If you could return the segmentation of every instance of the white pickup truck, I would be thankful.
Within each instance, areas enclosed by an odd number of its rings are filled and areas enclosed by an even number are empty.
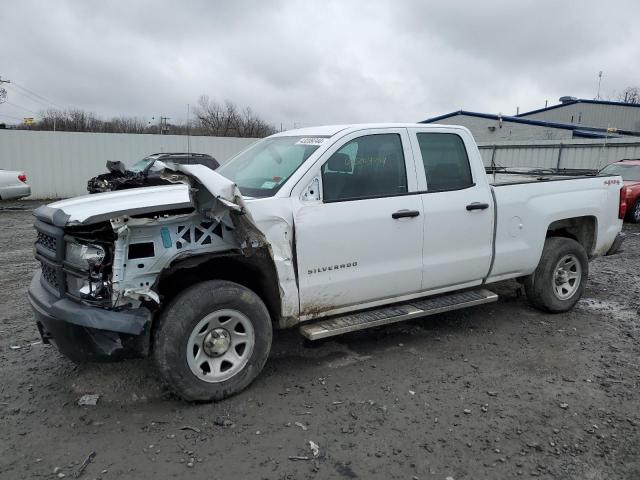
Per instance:
[[[378,124],[308,128],[276,134],[252,145],[215,171],[200,165],[156,164],[153,169],[172,184],[96,194],[57,202],[37,209],[35,254],[42,266],[33,279],[28,295],[44,342],[53,341],[61,351],[76,362],[153,355],[161,376],[175,393],[188,400],[218,400],[242,390],[259,374],[269,355],[273,329],[296,326],[310,340],[494,301],[498,296],[486,289],[489,284],[507,279],[520,280],[533,307],[554,313],[571,309],[585,290],[589,259],[609,253],[618,241],[625,205],[621,179],[616,176],[597,177],[535,176],[504,173],[488,176],[470,131],[462,127],[414,124]]]

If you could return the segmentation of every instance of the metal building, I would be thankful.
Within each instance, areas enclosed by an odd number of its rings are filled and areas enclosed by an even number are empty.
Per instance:
[[[547,140],[560,140],[582,138],[614,138],[630,136],[640,136],[640,105],[615,102],[579,99],[572,97],[561,97],[560,104],[512,116],[473,112],[461,110],[424,120],[423,123],[433,123],[462,125],[470,129],[477,142],[522,141]]]
[[[573,169],[597,169],[624,158],[640,158],[640,105],[562,97],[560,104],[512,116],[497,115],[460,110],[423,121],[423,123],[433,123],[465,126],[471,131],[478,143],[485,165],[492,166]]]
[[[596,127],[597,128],[622,130],[640,132],[640,105],[619,102],[579,99],[572,97],[560,97],[560,104],[523,113],[517,116],[520,118],[568,124],[572,125]]]
[[[467,127],[472,133],[477,142],[527,141],[536,140],[563,140],[577,138],[602,138],[606,137],[613,138],[620,136],[620,133],[609,132],[605,129],[528,119],[524,118],[465,111],[461,110],[423,121],[422,123],[432,123],[454,125],[461,125]]]

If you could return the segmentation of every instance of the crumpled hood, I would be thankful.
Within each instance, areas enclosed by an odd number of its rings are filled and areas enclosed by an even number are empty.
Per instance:
[[[237,186],[225,177],[202,165],[185,165],[157,162],[158,168],[173,176],[172,181],[179,182],[172,185],[154,186],[128,189],[81,196],[56,202],[37,208],[34,212],[35,217],[59,227],[96,223],[123,215],[134,215],[196,207],[188,177],[190,177],[205,188],[208,193],[229,209],[237,211],[245,211],[244,202]],[[175,175],[181,173],[187,176]]]

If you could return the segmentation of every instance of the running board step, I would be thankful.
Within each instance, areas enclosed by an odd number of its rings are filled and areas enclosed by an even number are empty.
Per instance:
[[[420,299],[397,305],[385,306],[380,308],[319,321],[301,326],[300,331],[303,336],[310,340],[316,340],[345,333],[394,323],[407,320],[473,306],[497,301],[498,295],[486,289],[479,289]]]

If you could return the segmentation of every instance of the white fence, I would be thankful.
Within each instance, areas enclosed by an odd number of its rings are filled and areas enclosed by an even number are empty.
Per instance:
[[[129,165],[152,153],[163,152],[186,152],[188,148],[186,136],[165,135],[64,132],[0,130],[0,169],[25,171],[32,189],[32,199],[63,198],[86,194],[86,183],[89,178],[106,171],[105,165],[107,160],[119,160]],[[257,140],[246,138],[191,136],[190,141],[190,151],[209,154],[222,163]]]
[[[119,160],[128,165],[154,152],[188,151],[187,136],[134,134],[120,134],[0,130],[0,169],[24,170],[32,187],[32,199],[63,198],[85,194],[87,180],[95,175],[106,172],[106,160]],[[503,142],[492,144],[480,143],[479,147],[485,166],[557,168],[578,168],[595,169],[624,158],[640,158],[640,137],[631,137],[622,139],[592,140],[563,140]],[[252,143],[257,139],[222,137],[200,137],[190,137],[190,151],[209,154],[222,163]]]
[[[485,166],[523,167],[583,169],[598,169],[610,163],[627,158],[640,158],[640,137],[590,140],[568,140],[526,141],[491,143],[480,143],[479,147]]]

